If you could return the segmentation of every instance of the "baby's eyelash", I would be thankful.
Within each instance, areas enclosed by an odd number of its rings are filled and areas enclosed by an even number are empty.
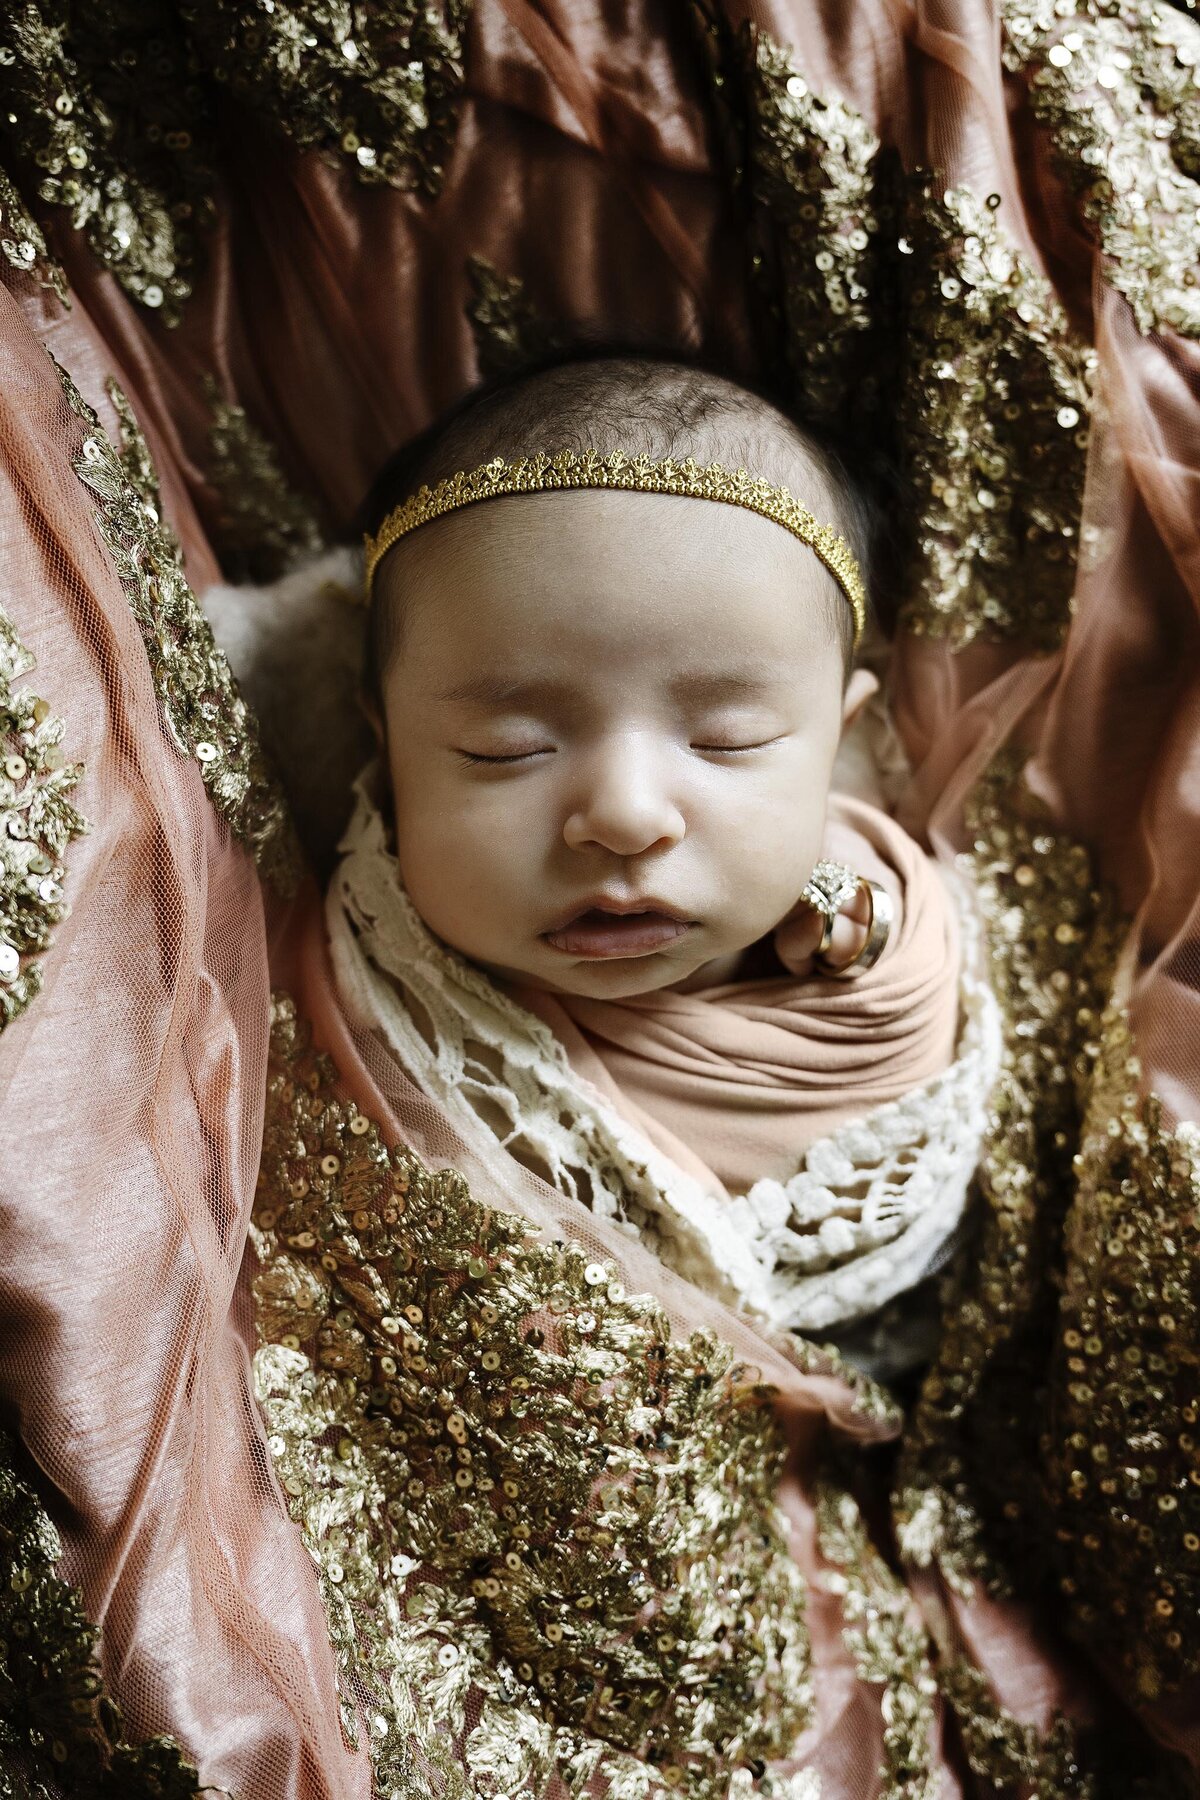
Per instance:
[[[693,744],[690,746],[693,750],[704,753],[739,754],[761,749],[779,741],[779,736],[749,744],[728,745]]]
[[[540,750],[514,755],[501,756],[477,754],[459,750],[458,755],[469,765],[511,765],[528,761],[545,753]]]
[[[529,762],[551,752],[547,747],[529,752],[511,755],[488,755],[460,750],[456,752],[464,763],[471,766],[513,766]],[[720,745],[693,743],[690,748],[699,753],[737,756],[765,748],[780,740],[778,736],[748,744]]]

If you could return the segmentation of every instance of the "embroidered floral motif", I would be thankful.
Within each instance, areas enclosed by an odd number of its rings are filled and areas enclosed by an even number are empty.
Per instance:
[[[43,697],[17,683],[34,665],[34,659],[20,641],[9,615],[0,607],[0,1032],[25,1009],[41,988],[41,963],[29,959],[48,948],[52,930],[69,912],[64,896],[65,870],[62,859],[68,844],[87,830],[87,823],[67,797],[83,775],[83,765],[66,763],[61,746],[65,728]]]
[[[736,185],[748,203],[752,272],[774,365],[790,367],[797,413],[848,435],[865,467],[883,442],[911,492],[902,510],[914,526],[898,549],[903,568],[893,597],[908,628],[965,643],[981,633],[1025,637],[1038,649],[1058,644],[1070,618],[1095,356],[1073,334],[1051,290],[1009,241],[992,203],[921,172],[906,176],[854,109],[838,98],[815,96],[794,58],[765,33],[747,28],[736,39],[709,7],[700,10]]]
[[[1113,285],[1125,295],[1143,332],[1169,327],[1189,337],[1200,336],[1200,102],[1195,79],[1200,63],[1200,22],[1172,6],[1135,0],[1081,0],[1065,7],[1057,0],[1007,0],[1004,10],[1006,68],[1026,78],[1034,115],[1051,130],[1058,166],[1080,198],[1083,212],[1096,231]]]
[[[453,1770],[489,1773],[501,1792],[546,1789],[555,1772],[573,1794],[600,1778],[610,1795],[724,1797],[737,1770],[747,1782],[793,1743],[812,1716],[803,1584],[773,1503],[783,1444],[758,1377],[709,1334],[676,1339],[651,1300],[625,1293],[612,1268],[571,1245],[536,1241],[521,1220],[480,1207],[454,1171],[430,1172],[406,1149],[385,1150],[373,1123],[337,1096],[334,1068],[312,1049],[289,1001],[276,1002],[264,1152],[254,1228],[259,1253],[257,1385],[282,1483],[319,1565],[342,1667],[347,1732],[366,1728],[380,1792],[471,1792]]]
[[[120,1712],[105,1692],[95,1656],[99,1634],[84,1613],[79,1592],[61,1580],[54,1569],[63,1552],[56,1530],[31,1487],[16,1473],[13,1441],[0,1433],[0,1792],[15,1797],[65,1793],[82,1800],[178,1800],[201,1793],[197,1773],[170,1739],[160,1737],[135,1745],[126,1740]]]
[[[229,581],[263,583],[275,580],[297,561],[320,552],[324,542],[313,504],[290,487],[272,443],[250,420],[243,408],[223,399],[214,381],[205,386],[211,410],[209,479],[220,500],[220,516],[212,535]]]
[[[61,267],[50,254],[42,231],[25,206],[17,190],[4,170],[0,168],[0,251],[12,267],[23,273],[32,275],[44,287],[51,289],[68,306],[69,300],[66,279]]]
[[[178,541],[160,517],[157,481],[148,449],[126,399],[114,382],[108,383],[108,393],[122,423],[122,448],[119,455],[65,370],[57,368],[67,402],[87,430],[73,468],[100,503],[96,521],[115,564],[143,638],[167,727],[178,751],[197,760],[207,791],[219,814],[252,852],[263,875],[285,890],[293,882],[297,857],[284,798],[267,767],[251,716],[237,692],[229,666],[184,575]]]

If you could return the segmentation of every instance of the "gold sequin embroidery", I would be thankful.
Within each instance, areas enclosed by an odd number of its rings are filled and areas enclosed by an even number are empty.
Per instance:
[[[207,791],[218,813],[250,850],[262,874],[286,892],[294,881],[298,858],[285,801],[260,748],[253,719],[237,691],[231,670],[185,577],[177,538],[161,517],[157,480],[145,440],[120,389],[110,380],[108,392],[122,425],[122,451],[118,452],[64,369],[55,363],[69,407],[86,428],[83,443],[72,465],[83,483],[98,499],[97,523],[142,634],[166,726],[177,749],[197,762]]]
[[[65,305],[69,305],[68,290],[64,272],[56,259],[51,256],[41,229],[26,207],[18,191],[4,170],[0,168],[0,251],[11,266],[22,273],[30,275],[44,287],[52,290]]]
[[[58,1533],[32,1487],[17,1473],[14,1441],[0,1432],[0,1786],[6,1794],[122,1795],[122,1800],[179,1800],[216,1791],[200,1785],[197,1772],[172,1740],[161,1736],[136,1745],[128,1740],[119,1708],[105,1691],[96,1656],[99,1633],[86,1616],[79,1591],[67,1585],[55,1572],[63,1551]]]
[[[186,0],[181,6],[193,54],[210,73],[261,114],[278,122],[301,149],[319,148],[348,164],[360,182],[437,194],[456,129],[463,77],[463,36],[470,13],[470,0],[377,0],[370,6],[327,0],[295,0],[260,10],[233,0]]]
[[[223,85],[233,90],[269,129],[285,131],[300,148],[325,152],[363,181],[436,194],[454,138],[462,87],[462,43],[470,0],[391,0],[369,7],[324,0],[290,0],[250,6],[211,0],[165,8],[151,0],[124,0],[119,8],[67,6],[66,0],[25,0],[0,21],[0,118],[7,121],[7,150],[25,196],[62,210],[127,293],[168,325],[176,323],[198,277],[204,236],[215,220]],[[39,240],[27,230],[12,239],[20,267]]]
[[[529,298],[523,281],[517,277],[503,277],[485,257],[473,256],[466,263],[471,292],[466,311],[472,327],[480,374],[483,379],[520,368],[559,344],[559,335],[541,316]]]
[[[115,17],[108,8],[67,7],[62,0],[24,0],[0,27],[0,116],[8,116],[14,167],[30,197],[61,209],[129,295],[170,323],[192,290],[200,235],[214,220],[213,178],[206,147],[212,120],[211,104],[192,64],[178,17],[147,0],[129,0]]]
[[[1047,651],[1060,643],[1071,615],[1095,357],[1074,333],[1051,290],[1005,233],[994,205],[923,171],[907,174],[848,102],[814,93],[794,57],[761,30],[733,33],[713,7],[698,7],[733,182],[748,203],[752,279],[771,367],[790,371],[791,399],[800,418],[834,428],[866,471],[883,444],[910,491],[906,504],[891,599],[907,628],[965,644],[979,635],[1018,636]]]
[[[48,948],[53,928],[66,916],[64,853],[69,843],[89,828],[68,797],[83,775],[83,765],[66,761],[61,748],[65,727],[44,698],[17,682],[35,666],[35,659],[22,643],[8,614],[0,606],[0,1032],[25,1010],[42,986],[41,964],[31,959]]]
[[[1029,1567],[1037,1543],[1046,1554],[1035,1405],[1029,1399],[1044,1383],[1057,1297],[1051,1273],[1058,1263],[1082,1115],[1077,1066],[1085,1034],[1110,988],[1125,924],[1095,882],[1085,850],[1022,809],[1021,758],[1006,752],[976,789],[966,815],[975,844],[963,870],[974,879],[985,920],[991,976],[1005,1022],[1005,1057],[980,1171],[984,1210],[976,1248],[944,1325],[942,1342],[910,1423],[896,1504],[900,1549],[918,1566],[934,1560],[962,1586],[977,1571],[1004,1592],[1006,1549]]]
[[[1103,249],[1107,276],[1128,301],[1142,332],[1169,327],[1191,338],[1200,335],[1200,103],[1195,80],[1200,63],[1200,23],[1167,4],[1146,4],[1141,0],[1085,0],[1066,6],[1055,0],[1009,0],[1004,9],[1004,63],[1009,70],[1026,79],[1033,112],[1050,130],[1059,168],[1077,195]]]
[[[812,1718],[804,1585],[773,1502],[783,1446],[766,1389],[710,1334],[675,1339],[651,1299],[625,1293],[613,1267],[570,1244],[537,1241],[522,1220],[480,1207],[456,1172],[427,1170],[408,1149],[386,1150],[374,1125],[338,1096],[334,1067],[311,1046],[289,1000],[275,1002],[265,1143],[253,1230],[259,1253],[257,1387],[282,1484],[318,1565],[342,1665],[346,1731],[366,1730],[380,1792],[426,1793],[452,1769],[492,1772],[506,1793],[559,1776],[575,1794],[599,1776],[611,1795],[725,1797],[736,1770],[747,1780],[788,1749]]]
[[[912,1599],[872,1546],[854,1497],[826,1486],[818,1493],[818,1546],[832,1569],[824,1576],[824,1587],[840,1596],[847,1622],[843,1634],[860,1680],[882,1687],[883,1751],[878,1800],[934,1800],[944,1790],[936,1749],[936,1681],[927,1633],[915,1614]]]
[[[219,511],[212,535],[225,575],[232,581],[271,582],[295,563],[320,551],[324,542],[314,503],[294,490],[283,473],[276,450],[267,437],[253,424],[242,407],[223,399],[214,381],[205,384],[210,411],[208,478],[218,497]]]
[[[1055,1428],[1045,1445],[1047,1480],[1054,1507],[1060,1590],[1090,1637],[1106,1640],[1118,1654],[1139,1696],[1154,1701],[1200,1671],[1200,1128],[1190,1122],[1168,1131],[1157,1099],[1140,1096],[1141,1072],[1124,1007],[1112,1001],[1101,1016],[1091,1018],[1082,1054],[1091,1066],[1091,1092],[1075,1166],[1077,1192],[1065,1229],[1066,1277],[1051,1368]]]
[[[1135,1693],[1154,1700],[1200,1670],[1200,1462],[1194,1425],[1200,1413],[1200,1135],[1189,1125],[1166,1131],[1157,1101],[1140,1095],[1140,1070],[1114,982],[1127,927],[1111,896],[1097,884],[1084,849],[1047,825],[1020,786],[1018,758],[1007,754],[979,789],[971,806],[975,873],[988,926],[993,979],[1007,1020],[1007,1056],[981,1172],[986,1211],[973,1271],[966,1275],[910,1427],[896,1505],[900,1547],[916,1563],[936,1561],[962,1583],[977,1569],[1003,1587],[1005,1566],[1021,1566],[1024,1586],[1057,1585],[1074,1635],[1128,1671]]]

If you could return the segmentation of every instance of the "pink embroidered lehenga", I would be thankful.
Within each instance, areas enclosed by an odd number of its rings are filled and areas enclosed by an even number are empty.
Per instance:
[[[0,606],[0,1100],[3,1113],[0,1388],[9,1440],[0,1474],[0,1768],[14,1793],[282,1796],[850,1796],[1192,1793],[1200,1760],[1200,1408],[1196,1092],[1197,392],[1200,24],[1171,0],[824,6],[807,1],[587,8],[530,0],[335,9],[136,4],[116,21],[32,7],[0,25],[4,592]],[[765,1331],[514,1162],[480,1153],[337,999],[320,905],[267,759],[196,598],[224,574],[264,576],[341,535],[379,461],[474,379],[582,326],[692,344],[777,384],[782,401],[886,450],[898,471],[888,693],[910,767],[898,814],[974,884],[1005,1040],[978,1177],[977,1226],[922,1379],[898,1400],[798,1332]]]

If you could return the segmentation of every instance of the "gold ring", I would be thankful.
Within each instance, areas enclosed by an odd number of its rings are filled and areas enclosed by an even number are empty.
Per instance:
[[[834,978],[853,977],[871,968],[879,959],[886,945],[896,915],[890,895],[878,884],[860,875],[857,879],[857,889],[865,890],[868,899],[869,915],[865,940],[858,952],[847,961],[837,966],[829,965],[824,958],[832,937],[833,921],[827,914],[821,941],[814,958],[814,966],[824,975]]]

